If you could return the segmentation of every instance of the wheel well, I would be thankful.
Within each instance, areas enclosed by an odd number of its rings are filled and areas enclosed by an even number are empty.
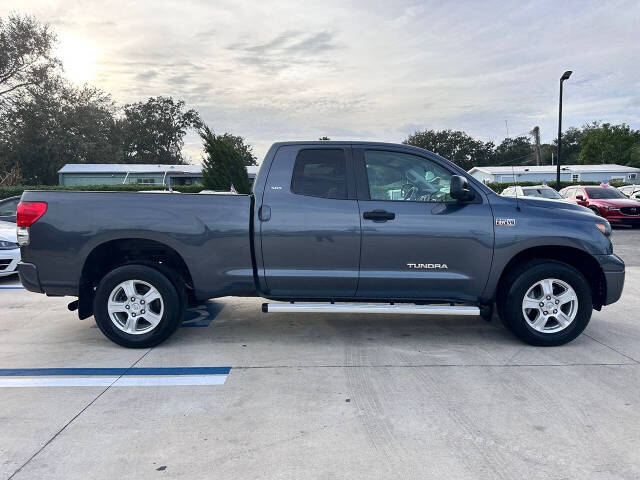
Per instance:
[[[136,263],[149,265],[162,271],[169,276],[173,282],[180,282],[186,286],[187,294],[191,298],[193,290],[193,282],[188,267],[180,255],[172,248],[163,243],[146,239],[119,239],[106,242],[95,247],[88,256],[83,267],[80,280],[79,303],[79,318],[86,318],[92,314],[93,292],[103,277],[110,271],[119,266]]]
[[[509,274],[516,266],[531,260],[549,259],[567,264],[575,268],[580,271],[588,282],[591,288],[593,304],[595,308],[599,310],[603,304],[606,296],[606,284],[603,272],[597,260],[587,253],[576,248],[561,246],[543,246],[539,247],[534,247],[520,252],[511,259],[505,267],[501,275],[498,285],[497,292],[503,292],[507,286]]]

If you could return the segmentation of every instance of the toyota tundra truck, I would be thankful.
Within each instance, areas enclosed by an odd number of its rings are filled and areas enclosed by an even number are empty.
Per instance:
[[[379,142],[279,142],[269,148],[250,195],[179,194],[55,191],[25,191],[16,214],[22,259],[17,269],[25,289],[53,296],[78,297],[68,306],[83,319],[93,315],[102,333],[124,347],[152,347],[172,335],[190,305],[221,296],[264,297],[263,312],[376,314],[475,315],[490,319],[495,311],[508,329],[528,344],[543,346],[564,345],[585,330],[593,311],[620,299],[625,275],[624,262],[613,253],[609,222],[580,205],[539,199],[502,197],[438,154],[410,146]]]

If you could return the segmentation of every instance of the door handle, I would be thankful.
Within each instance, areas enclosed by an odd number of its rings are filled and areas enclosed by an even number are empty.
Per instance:
[[[266,205],[261,205],[258,212],[258,217],[260,221],[269,221],[271,217],[271,210],[270,206]]]
[[[363,217],[365,219],[372,220],[375,222],[384,222],[388,220],[391,220],[395,219],[395,213],[384,211],[386,210],[372,210],[374,211],[364,212]]]

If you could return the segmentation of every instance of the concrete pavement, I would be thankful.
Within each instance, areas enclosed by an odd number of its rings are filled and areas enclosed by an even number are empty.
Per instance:
[[[0,478],[30,479],[195,478],[235,479],[448,478],[640,478],[640,266],[630,266],[622,300],[594,315],[584,335],[562,348],[534,348],[517,341],[495,318],[491,324],[475,318],[439,318],[273,314],[261,314],[259,299],[222,298],[215,302],[222,307],[207,328],[181,328],[168,342],[151,350],[127,350],[108,342],[93,325],[93,320],[80,321],[65,308],[69,299],[49,298],[19,290],[0,290],[0,368],[231,366],[231,372],[222,386],[0,388]],[[640,233],[614,231],[628,265],[636,264],[635,245]]]

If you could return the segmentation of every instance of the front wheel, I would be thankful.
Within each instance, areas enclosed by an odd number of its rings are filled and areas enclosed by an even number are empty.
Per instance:
[[[97,288],[94,299],[94,317],[99,328],[109,339],[120,345],[131,348],[148,348],[160,344],[174,332],[180,323],[183,306],[175,286],[164,274],[153,268],[143,265],[126,265],[114,269],[105,276]]]
[[[570,342],[583,332],[590,320],[593,308],[590,286],[582,274],[574,268],[566,264],[554,261],[535,261],[521,266],[511,275],[510,282],[505,282],[509,289],[502,298],[501,319],[517,336],[527,343],[538,346],[556,346]]]

